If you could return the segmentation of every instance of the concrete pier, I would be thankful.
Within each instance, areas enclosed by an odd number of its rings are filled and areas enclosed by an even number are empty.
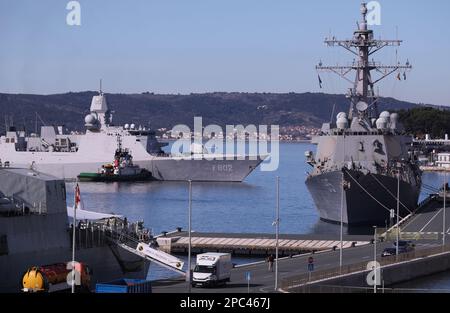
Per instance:
[[[270,234],[249,234],[217,233],[191,233],[192,239],[192,253],[217,252],[230,253],[234,255],[249,256],[266,256],[275,253],[276,243],[275,236]],[[340,241],[336,240],[335,236],[301,235],[280,235],[279,244],[279,256],[289,256],[323,251],[340,250]],[[172,232],[158,238],[158,243],[161,249],[167,252],[177,254],[183,254],[187,253],[189,241],[188,237],[188,233],[181,230],[177,232]],[[370,244],[370,237],[366,236],[345,236],[343,244],[343,248],[357,247]]]

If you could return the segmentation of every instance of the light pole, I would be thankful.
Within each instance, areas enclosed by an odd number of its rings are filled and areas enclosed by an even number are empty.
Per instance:
[[[344,205],[346,188],[345,173],[346,166],[345,159],[346,155],[345,150],[345,130],[344,128],[343,143],[343,157],[344,167],[342,173],[343,177],[342,182],[341,199],[340,218],[340,252],[339,256],[340,260],[339,262],[340,266],[340,272],[342,272],[343,260],[343,226],[344,222],[343,219]]]
[[[186,278],[187,278],[188,286],[188,292],[191,293],[192,282],[191,273],[191,235],[192,229],[191,231],[192,221],[192,182],[193,181],[189,180],[189,196],[188,217],[188,236],[189,240],[188,247],[188,266]]]
[[[445,170],[444,175],[444,198],[443,217],[443,236],[442,243],[445,248],[446,240],[446,204],[447,186],[447,173]]]
[[[377,255],[377,226],[373,226],[374,230],[374,268],[374,293],[377,293]],[[397,244],[398,246],[398,243]]]
[[[71,270],[72,272],[71,293],[75,293],[75,288],[76,278],[75,274],[76,270],[75,261],[76,241],[76,220],[77,222],[76,213],[77,207],[80,200],[80,191],[78,183],[77,183],[75,187],[74,202],[73,222],[72,243],[72,263]]]
[[[275,268],[275,291],[279,290],[278,289],[278,268],[279,248],[279,233],[280,213],[280,179],[281,178],[277,177],[276,182],[276,196],[277,200],[276,205],[276,219],[275,223],[276,229],[276,249]]]
[[[396,258],[398,258],[399,252],[400,231],[400,227],[399,223],[400,223],[399,217],[400,203],[400,167],[398,167],[397,178],[397,212],[396,223],[397,227],[396,228],[397,232],[396,237],[397,242],[396,243]]]

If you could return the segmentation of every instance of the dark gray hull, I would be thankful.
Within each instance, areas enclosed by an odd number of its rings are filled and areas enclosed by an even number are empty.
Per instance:
[[[345,174],[345,180],[350,182],[351,186],[349,190],[345,191],[344,198],[343,220],[345,224],[356,226],[385,226],[390,220],[390,208],[396,211],[397,205],[397,179],[392,177],[372,174],[366,175],[357,171],[347,171]],[[306,182],[307,187],[313,199],[322,220],[335,223],[340,223],[341,217],[341,205],[342,185],[344,173],[340,171],[335,171],[315,176],[309,176]],[[416,208],[420,192],[420,186],[415,186],[401,181],[400,188],[400,216],[403,217],[407,215]]]

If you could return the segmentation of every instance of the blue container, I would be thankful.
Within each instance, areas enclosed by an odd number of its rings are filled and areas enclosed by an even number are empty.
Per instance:
[[[102,283],[96,284],[96,293],[152,293],[151,282],[146,280],[132,279],[122,279],[107,283]]]

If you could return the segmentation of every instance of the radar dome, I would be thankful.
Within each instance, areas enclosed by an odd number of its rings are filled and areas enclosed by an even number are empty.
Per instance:
[[[390,128],[394,130],[397,129],[398,126],[399,116],[397,113],[394,113],[390,115],[390,124],[391,122]]]
[[[376,122],[377,129],[382,130],[386,129],[387,127],[388,122],[386,118],[380,117]]]
[[[343,117],[341,117],[337,119],[337,128],[342,130],[348,128],[348,122],[347,118]]]
[[[380,114],[380,118],[384,118],[388,120],[389,120],[391,115],[388,111],[385,111]]]
[[[396,113],[394,113],[390,115],[390,118],[392,122],[398,122],[399,118],[399,115]]]
[[[88,114],[87,116],[86,114],[85,120],[85,124],[88,125],[92,125],[96,123],[97,121],[96,117],[92,114]]]
[[[129,124],[125,124],[124,127],[124,129],[128,130],[130,127],[130,125]]]
[[[133,131],[136,127],[136,125],[135,124],[131,124],[130,127]]]
[[[341,112],[337,115],[337,119],[342,118],[348,119],[347,118],[347,114],[343,112]]]

